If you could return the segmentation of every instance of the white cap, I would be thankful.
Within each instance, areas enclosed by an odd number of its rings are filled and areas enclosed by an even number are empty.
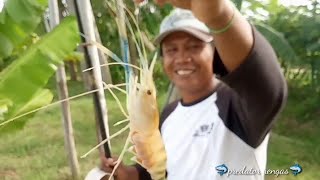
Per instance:
[[[156,37],[155,42],[156,44],[160,44],[163,39],[170,34],[177,31],[182,31],[188,33],[205,42],[210,42],[213,40],[213,36],[210,34],[210,30],[204,23],[200,21],[195,17],[191,11],[183,9],[177,8],[176,8],[163,20],[160,26],[160,32],[158,36]]]

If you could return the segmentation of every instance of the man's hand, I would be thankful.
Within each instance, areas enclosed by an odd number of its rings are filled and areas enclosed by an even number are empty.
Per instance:
[[[139,180],[139,176],[138,171],[134,166],[127,166],[120,162],[120,164],[116,170],[114,176],[116,180]],[[101,156],[101,165],[100,169],[106,172],[111,173],[113,169],[117,162],[117,159],[119,158],[108,158],[108,159],[103,156]],[[101,180],[108,180],[109,178],[108,174],[107,176],[103,177],[103,179]]]
[[[227,12],[230,8],[230,6],[226,6],[226,2],[229,4],[231,4],[227,2],[229,0],[153,0],[160,6],[165,4],[166,3],[170,4],[176,7],[187,9],[191,10],[195,16],[196,17],[201,21],[207,24],[211,24],[213,20],[214,21],[215,21],[225,15],[224,12],[228,8]],[[137,3],[140,3],[146,1],[144,0],[133,0]]]
[[[106,172],[111,173],[113,169],[117,162],[117,158],[107,158],[103,156],[101,158],[101,170],[105,171]],[[116,170],[114,176],[118,180],[125,180],[129,177],[128,176],[127,168],[121,161],[120,164]],[[108,180],[109,178],[109,176],[107,175],[101,180]]]

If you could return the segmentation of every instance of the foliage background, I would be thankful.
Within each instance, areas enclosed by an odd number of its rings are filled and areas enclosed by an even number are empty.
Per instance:
[[[320,52],[320,4],[319,0],[308,1],[307,5],[284,7],[276,0],[261,1],[245,0],[242,5],[242,13],[253,23],[265,30],[265,35],[277,51],[281,65],[286,76],[289,87],[288,103],[278,120],[273,129],[268,150],[268,162],[267,167],[271,169],[286,169],[295,163],[299,163],[303,168],[303,173],[296,177],[292,175],[276,177],[267,175],[267,179],[295,179],[316,180],[320,178],[320,142],[319,138],[320,132],[319,109],[320,99],[320,64],[319,60]],[[0,180],[30,179],[70,179],[70,174],[64,148],[60,108],[57,106],[38,112],[30,121],[24,129],[16,133],[0,136]],[[95,145],[94,113],[90,95],[73,101],[71,107],[74,124],[76,144],[79,156]],[[106,5],[102,1],[92,0],[93,9],[97,24],[103,44],[117,54],[121,54],[117,28],[112,13],[106,9]],[[152,3],[142,6],[138,16],[141,28],[152,41],[158,30],[161,19],[170,12],[171,6],[166,6],[161,9]],[[159,107],[162,107],[166,99],[167,88],[169,83],[162,71],[161,62],[159,60],[154,74],[159,96]],[[107,93],[107,99],[110,124],[123,119],[122,115],[111,96]],[[81,172],[83,176],[92,168],[100,163],[96,153],[85,159],[80,159]],[[75,95],[85,91],[82,81],[73,81],[68,81],[70,95]],[[112,65],[111,70],[114,84],[123,82],[123,68]],[[44,27],[40,25],[25,42],[26,45],[30,44],[44,33]],[[114,154],[119,154],[125,134],[112,141]],[[22,50],[17,49],[15,53],[2,61],[0,68],[5,68]],[[53,77],[46,86],[53,91],[55,99],[57,101],[57,94]],[[127,0],[127,5],[133,12],[135,8],[131,1]],[[119,128],[110,128],[113,133]],[[125,162],[130,163],[128,155]],[[123,103],[125,99],[119,94]]]

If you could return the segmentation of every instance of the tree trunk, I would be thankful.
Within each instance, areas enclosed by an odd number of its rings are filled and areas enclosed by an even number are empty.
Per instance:
[[[77,67],[75,62],[73,61],[68,61],[70,76],[71,80],[73,81],[77,81],[78,80],[77,75]]]
[[[72,123],[69,101],[64,101],[61,103],[63,118],[62,116],[64,128],[65,146],[69,160],[69,162],[73,179],[77,180],[80,179],[80,173],[75,144],[74,139]],[[68,97],[68,90],[66,80],[66,75],[64,67],[64,65],[60,65],[58,68],[56,75],[57,86],[59,94],[59,98],[60,100],[69,98]],[[50,0],[49,6],[50,18],[50,29],[52,29],[59,24],[59,14],[58,5],[56,0]]]

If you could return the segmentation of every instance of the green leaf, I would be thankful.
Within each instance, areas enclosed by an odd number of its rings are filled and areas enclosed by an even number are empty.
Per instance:
[[[286,61],[290,61],[293,62],[298,60],[297,56],[295,52],[287,40],[284,38],[283,34],[282,34],[271,27],[267,25],[260,23],[255,23],[255,25],[259,31],[263,34],[270,43],[278,55],[278,56]]]
[[[13,103],[4,116],[4,119],[7,120],[19,115],[27,110],[32,108],[36,108],[39,104],[43,105],[43,103],[36,103],[33,99],[38,99],[37,96],[42,94],[44,96],[43,88],[49,79],[54,73],[56,70],[58,65],[63,63],[63,59],[75,49],[80,41],[80,38],[78,34],[77,23],[76,19],[73,17],[68,17],[62,21],[62,23],[36,43],[30,47],[27,51],[0,73],[0,99],[6,99]],[[22,127],[24,123],[18,123],[17,126]],[[49,97],[48,93],[45,97]],[[49,102],[46,99],[45,102]]]
[[[0,121],[3,120],[4,120],[4,114],[8,112],[9,106],[13,105],[12,104],[12,102],[10,100],[2,98],[0,98]]]
[[[243,0],[232,0],[233,4],[234,3],[238,10],[241,10]]]
[[[13,116],[17,116],[16,115],[25,113],[33,110],[48,104],[52,101],[53,97],[53,94],[49,91],[51,90],[46,89],[42,89],[35,93],[35,94],[31,99],[30,101],[25,104],[23,104],[25,105],[18,110]]]
[[[0,32],[8,41],[4,42],[7,44],[0,43],[0,60],[10,55],[11,55],[13,49],[19,45],[27,38],[29,34],[33,32],[40,22],[41,22],[42,16],[47,5],[47,0],[45,4],[43,0],[8,0],[5,6],[0,14]],[[9,51],[9,47],[11,47]]]
[[[309,45],[307,48],[309,51],[316,51],[320,52],[320,38],[318,41],[314,43]]]
[[[6,10],[11,18],[17,23],[21,23],[22,22],[26,19],[28,19],[29,16],[33,14],[33,13],[30,9],[30,7],[28,7],[27,3],[23,3],[23,1],[17,0],[9,0],[7,4],[6,5]]]
[[[30,101],[25,104],[22,108],[20,108],[18,112],[14,112],[17,114],[22,114],[30,111],[37,108],[42,107],[50,103],[51,102],[53,98],[53,94],[47,89],[42,89],[37,92],[34,97],[32,97]],[[25,125],[27,117],[29,117],[33,115],[31,114],[28,115],[23,118],[19,119],[16,121],[12,123],[7,124],[4,126],[0,127],[0,135],[6,133],[11,132],[11,133],[21,128]],[[1,103],[0,105],[0,121],[1,119]],[[12,117],[14,117],[13,113],[9,115]]]
[[[46,7],[48,5],[48,1],[46,0],[28,0],[30,4],[32,4],[34,6],[39,8],[40,9]]]
[[[0,14],[0,24],[4,24],[5,22],[6,12],[5,14],[4,9]]]
[[[1,56],[4,57],[9,56],[13,49],[13,45],[9,39],[0,32],[0,45],[1,43],[0,50],[0,58]]]
[[[84,59],[84,54],[79,52],[73,52],[64,58],[64,62],[79,62]]]

